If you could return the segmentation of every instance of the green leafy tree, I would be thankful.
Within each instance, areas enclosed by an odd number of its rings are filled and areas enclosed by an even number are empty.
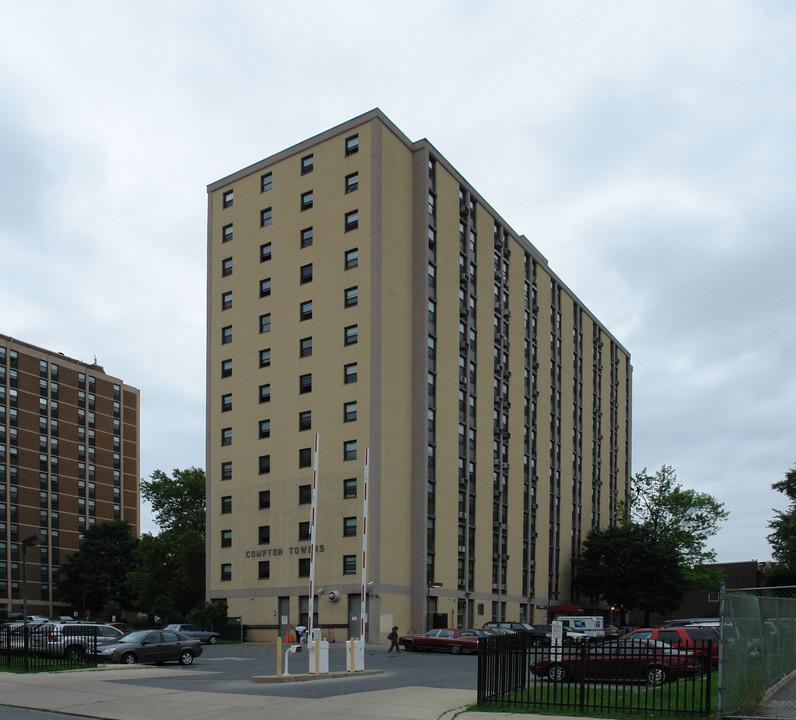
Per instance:
[[[136,553],[136,566],[128,575],[127,582],[139,609],[149,614],[173,618],[187,615],[191,609],[204,602],[205,582],[205,473],[194,467],[186,470],[175,469],[171,478],[158,469],[150,476],[151,480],[142,482],[141,495],[152,504],[156,522],[162,530],[158,535],[143,534]]]
[[[623,618],[630,609],[644,610],[647,625],[652,612],[668,613],[679,606],[686,588],[678,551],[672,539],[656,537],[646,526],[624,524],[603,529],[595,529],[588,534],[577,562],[577,582],[579,590],[589,596],[605,602],[618,608]]]
[[[690,586],[704,589],[716,586],[721,580],[721,573],[704,566],[715,561],[715,550],[708,547],[708,540],[717,533],[722,523],[729,515],[723,504],[711,495],[684,488],[677,480],[676,474],[671,466],[664,465],[651,476],[645,468],[631,478],[628,519],[632,524],[644,527],[655,541],[664,542],[675,547],[678,555],[683,576]]]
[[[124,608],[132,608],[132,600],[125,581],[127,572],[134,564],[134,553],[138,541],[133,535],[129,524],[124,521],[113,521],[91,526],[85,531],[82,549],[67,557],[60,567],[58,590],[64,601],[81,609],[82,613],[100,613],[111,601]]]
[[[195,622],[206,629],[212,629],[218,623],[227,617],[228,607],[226,601],[218,601],[214,602],[205,602],[199,605],[192,610],[189,615]]]
[[[785,473],[784,479],[772,485],[773,489],[784,494],[789,502],[786,511],[775,511],[775,517],[767,524],[772,531],[767,537],[772,549],[773,566],[766,572],[765,579],[766,584],[770,586],[796,584],[796,465]]]

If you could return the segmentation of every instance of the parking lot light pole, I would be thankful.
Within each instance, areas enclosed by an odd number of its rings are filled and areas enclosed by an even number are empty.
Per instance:
[[[28,628],[27,593],[26,560],[26,551],[28,547],[44,544],[46,539],[40,534],[36,534],[27,538],[22,541],[22,573],[23,607],[23,661],[24,671],[28,672],[29,643]]]

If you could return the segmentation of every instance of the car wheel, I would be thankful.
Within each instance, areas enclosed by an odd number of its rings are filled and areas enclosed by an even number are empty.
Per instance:
[[[569,674],[568,669],[563,664],[555,663],[548,668],[547,677],[550,681],[559,682],[566,681]]]
[[[659,666],[652,666],[647,671],[647,682],[652,685],[660,685],[666,682],[668,678],[668,672],[666,668]]]
[[[462,650],[461,646],[456,645],[452,645],[450,649],[450,652],[455,655],[461,654]]]
[[[120,664],[136,664],[136,659],[135,655],[131,652],[126,652],[128,653],[124,653],[120,659]]]
[[[416,651],[417,649],[416,645],[411,641],[406,641],[404,644],[404,649],[407,651]]]
[[[194,658],[193,653],[189,650],[182,650],[179,656],[179,663],[182,665],[188,665],[192,664]]]
[[[64,655],[66,659],[72,662],[78,662],[82,661],[85,655],[85,650],[82,646],[77,645],[68,647],[65,651]]]
[[[217,640],[217,637],[215,636],[211,636],[208,641],[209,644],[212,645],[216,644]]]

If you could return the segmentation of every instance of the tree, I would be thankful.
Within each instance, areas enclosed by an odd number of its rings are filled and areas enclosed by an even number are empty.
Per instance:
[[[141,481],[141,496],[151,503],[155,516],[155,521],[163,531],[189,529],[200,529],[204,535],[206,499],[206,480],[204,470],[194,467],[184,470],[174,469],[172,478],[160,470],[155,470],[150,477],[150,481]]]
[[[113,521],[91,526],[85,531],[82,548],[67,558],[60,566],[59,593],[64,601],[81,609],[84,614],[88,611],[99,613],[110,603],[115,603],[124,608],[132,608],[132,601],[125,580],[128,570],[133,566],[134,551],[138,541],[133,535],[129,524],[124,521]]]
[[[159,535],[143,534],[136,553],[136,567],[128,574],[128,587],[135,597],[137,607],[144,612],[165,617],[185,616],[193,608],[204,601],[205,585],[205,473],[200,469],[193,467],[186,470],[175,469],[171,478],[158,469],[151,474],[151,481],[142,481],[141,495],[152,504],[157,524],[163,529]]]
[[[578,589],[582,592],[618,608],[622,617],[631,609],[644,610],[648,625],[650,612],[667,613],[678,607],[686,588],[677,548],[671,539],[656,537],[648,527],[630,524],[625,524],[604,529],[594,529],[588,534],[577,562]]]
[[[709,588],[716,585],[721,579],[715,571],[704,566],[715,561],[715,551],[707,546],[709,538],[716,534],[721,524],[729,515],[723,504],[711,495],[684,488],[678,483],[675,472],[671,466],[664,465],[653,475],[648,475],[646,468],[632,476],[629,501],[629,521],[633,524],[645,527],[653,539],[673,544],[678,554],[681,568],[685,578],[692,587]]]
[[[784,494],[788,500],[788,508],[784,511],[775,511],[775,517],[767,524],[772,531],[767,537],[772,549],[773,566],[766,572],[766,584],[770,586],[796,584],[796,465],[785,473],[785,479],[771,485],[773,489]]]

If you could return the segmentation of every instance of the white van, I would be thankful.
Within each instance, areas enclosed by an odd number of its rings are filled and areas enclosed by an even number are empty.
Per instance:
[[[572,634],[582,634],[586,638],[592,640],[605,638],[605,634],[602,616],[559,616],[554,618],[554,622],[561,622],[564,627]]]

